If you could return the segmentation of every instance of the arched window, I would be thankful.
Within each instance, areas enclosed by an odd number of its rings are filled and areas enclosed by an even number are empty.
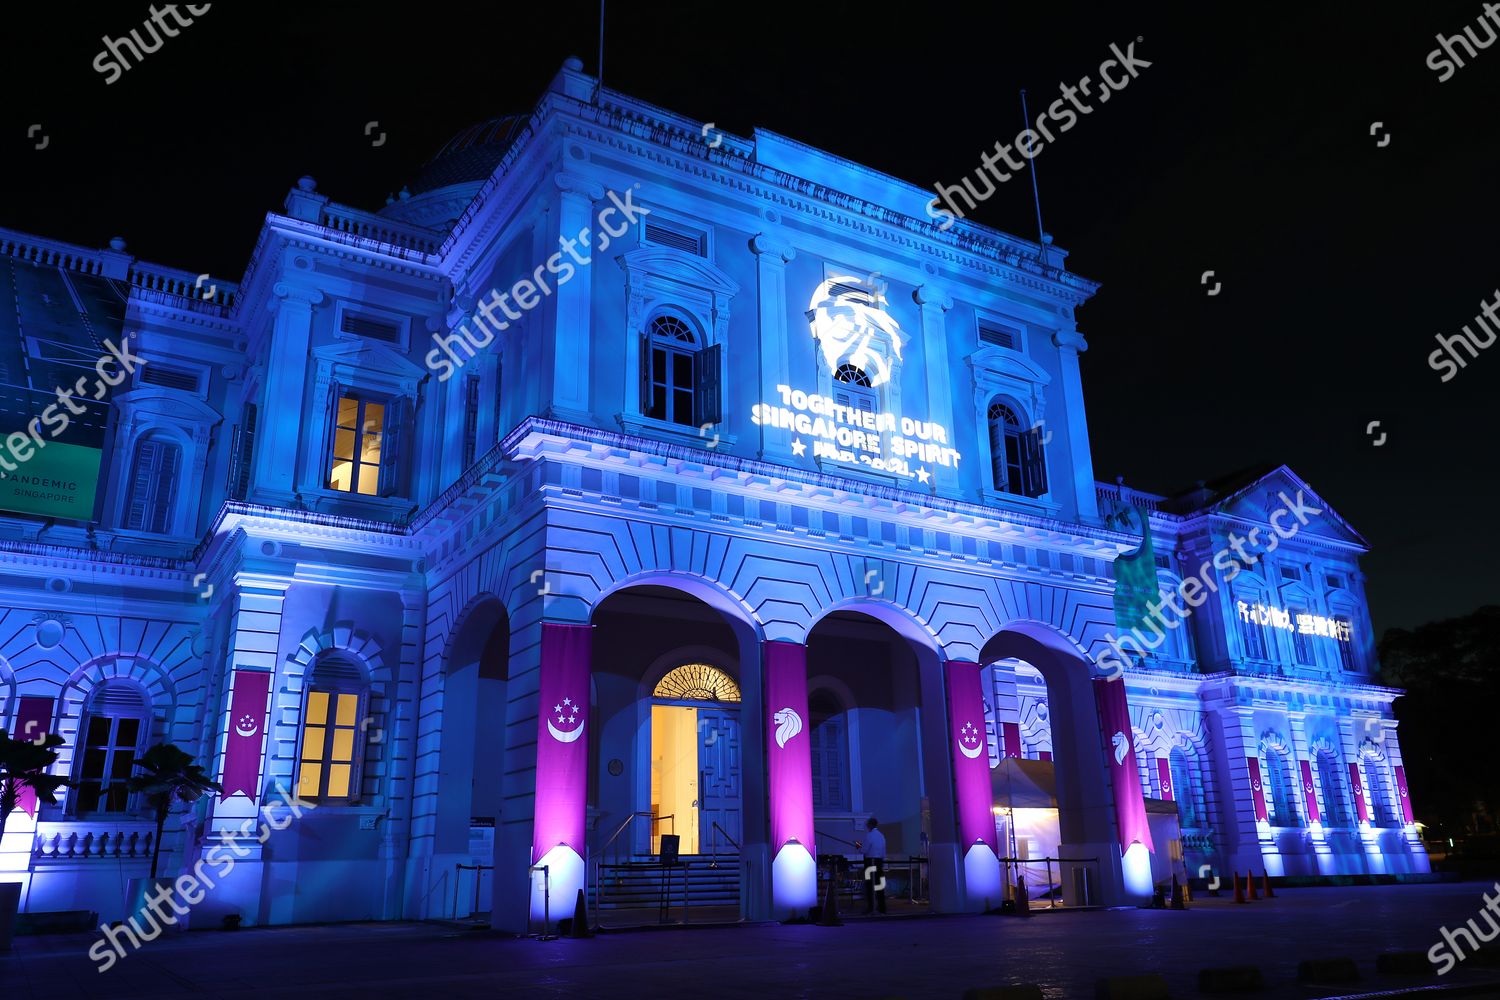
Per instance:
[[[129,811],[131,797],[126,788],[126,781],[134,775],[134,765],[149,735],[150,710],[146,698],[138,688],[127,681],[106,681],[91,693],[80,727],[82,750],[77,770],[77,797],[74,811],[79,814],[124,813]]]
[[[163,435],[148,433],[139,438],[136,445],[125,514],[125,529],[168,534],[172,529],[172,509],[178,489],[182,449],[178,444]]]
[[[1174,747],[1169,753],[1169,767],[1177,800],[1180,825],[1184,828],[1200,828],[1206,826],[1206,802],[1199,768],[1182,747]]]
[[[1347,827],[1352,826],[1341,766],[1338,760],[1330,753],[1321,750],[1316,753],[1315,761],[1322,792],[1323,815],[1326,825],[1333,827]]]
[[[643,414],[650,418],[687,426],[698,426],[721,421],[718,378],[720,359],[719,345],[702,346],[692,327],[684,319],[672,314],[661,314],[650,320],[642,344],[642,370],[641,402]]]
[[[987,416],[991,459],[992,481],[995,490],[1032,498],[1039,497],[1047,492],[1047,481],[1040,427],[1026,429],[1013,408],[996,398],[989,404]]]
[[[1363,764],[1365,780],[1364,784],[1369,793],[1373,810],[1373,825],[1380,827],[1398,827],[1403,824],[1394,796],[1391,779],[1387,763],[1383,758],[1365,757]]]
[[[833,397],[838,404],[872,414],[878,412],[878,403],[877,391],[872,385],[872,380],[865,370],[852,364],[846,363],[839,366],[834,375]]]
[[[303,711],[297,795],[308,799],[331,800],[353,800],[359,797],[368,685],[360,665],[339,653],[326,653],[316,661],[309,676]]]
[[[1296,827],[1301,825],[1291,780],[1289,755],[1281,750],[1262,744],[1262,766],[1265,772],[1268,819],[1271,825],[1282,827]]]
[[[848,812],[851,808],[847,719],[843,707],[830,692],[820,689],[812,693],[809,700],[810,740],[812,763],[813,804],[815,811]]]
[[[742,700],[739,687],[729,675],[719,668],[704,663],[689,663],[677,667],[668,672],[658,683],[653,692],[653,697],[670,700],[738,703]]]

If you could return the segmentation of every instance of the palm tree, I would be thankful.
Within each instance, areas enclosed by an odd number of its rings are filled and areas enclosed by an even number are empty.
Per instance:
[[[173,805],[177,802],[191,803],[209,791],[222,791],[222,785],[209,779],[202,767],[194,763],[192,757],[171,743],[153,745],[133,765],[145,773],[127,779],[128,791],[142,793],[156,814],[156,835],[153,848],[150,878],[155,881],[164,828]]]
[[[18,807],[22,788],[32,788],[38,803],[54,804],[56,791],[71,784],[68,779],[47,773],[47,769],[59,758],[55,748],[64,744],[62,737],[48,733],[42,741],[13,739],[4,730],[0,730],[0,840],[3,840],[4,832],[9,816]]]

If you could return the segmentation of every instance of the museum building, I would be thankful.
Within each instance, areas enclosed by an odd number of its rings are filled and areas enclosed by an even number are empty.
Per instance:
[[[860,862],[866,819],[880,818],[892,895],[937,912],[983,911],[1025,890],[1052,905],[1146,903],[1163,883],[1238,870],[1306,877],[1427,872],[1408,794],[1391,689],[1374,684],[1375,645],[1358,561],[1368,543],[1289,468],[1268,466],[1165,497],[1094,480],[1075,312],[1099,287],[1067,269],[1065,251],[966,222],[934,225],[927,191],[768,131],[737,137],[603,88],[569,59],[530,113],[492,120],[459,133],[378,212],[337,204],[304,176],[265,222],[238,283],[139,261],[119,238],[100,251],[0,229],[0,437],[9,436],[0,483],[0,721],[17,736],[61,735],[57,772],[73,781],[54,805],[23,798],[0,841],[0,881],[22,882],[22,910],[125,916],[128,881],[148,874],[156,822],[124,782],[148,746],[176,743],[224,785],[168,821],[160,873],[188,873],[215,845],[233,844],[235,859],[193,910],[192,924],[474,917],[518,933],[571,914],[580,888],[600,911],[668,901],[762,920],[803,914]],[[290,796],[305,805],[281,829],[260,829],[262,810]]]

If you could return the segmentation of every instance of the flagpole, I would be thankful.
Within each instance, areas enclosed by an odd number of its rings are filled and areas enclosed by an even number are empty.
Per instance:
[[[595,103],[599,105],[601,101],[603,81],[604,57],[604,40],[605,10],[606,0],[600,0],[600,12],[598,46],[598,55],[597,68],[598,76],[596,84]]]
[[[1043,226],[1035,164],[1035,155],[1027,156],[1034,198],[1034,202],[1038,224],[1039,244],[1046,246],[1046,234]],[[1020,95],[1023,111],[1023,120],[1026,131],[1031,132],[1031,126],[1026,99],[1026,88],[1021,88]]]

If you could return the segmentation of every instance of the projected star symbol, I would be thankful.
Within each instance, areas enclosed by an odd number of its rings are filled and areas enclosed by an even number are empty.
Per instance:
[[[806,444],[799,438],[793,440],[791,445],[792,451],[794,456],[804,456],[806,449]]]
[[[921,484],[928,484],[931,477],[930,473],[924,467],[919,467],[916,472],[916,476]]]

